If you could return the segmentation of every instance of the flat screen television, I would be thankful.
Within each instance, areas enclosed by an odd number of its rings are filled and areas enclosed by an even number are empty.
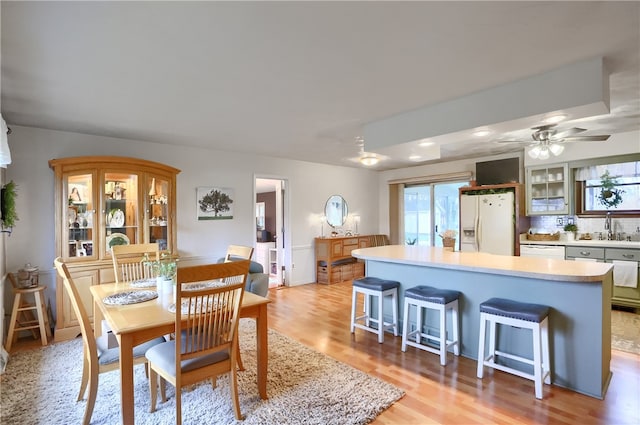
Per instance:
[[[480,162],[476,162],[476,180],[478,185],[491,185],[515,182],[519,182],[519,158],[515,157],[516,158],[510,158],[498,160]]]

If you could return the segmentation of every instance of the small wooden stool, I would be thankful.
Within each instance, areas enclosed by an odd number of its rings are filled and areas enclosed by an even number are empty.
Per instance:
[[[35,330],[39,328],[42,345],[47,345],[47,336],[52,337],[47,314],[44,293],[46,286],[39,285],[34,287],[23,288],[19,287],[13,273],[8,273],[9,279],[12,285],[15,296],[5,349],[9,352],[18,332],[24,330],[30,330],[34,338],[37,338]],[[26,303],[25,296],[29,294],[34,294],[34,304]],[[34,309],[37,315],[32,314]]]
[[[393,328],[394,336],[398,336],[398,288],[401,284],[396,281],[382,279],[374,277],[364,277],[353,281],[351,321],[351,333],[354,333],[356,328],[362,329],[377,334],[379,343],[384,343],[384,330]],[[392,322],[385,322],[384,317],[383,302],[385,297],[390,297],[392,305]],[[356,306],[359,292],[364,295],[364,314],[357,317]],[[378,307],[377,318],[371,317],[371,297],[377,297],[377,305]],[[371,322],[376,323],[377,327],[371,326]],[[364,324],[358,322],[363,320]]]
[[[480,329],[477,368],[477,377],[482,379],[484,366],[486,366],[519,376],[534,381],[536,399],[543,399],[543,383],[550,384],[549,323],[548,325],[549,306],[519,302],[507,299],[492,298],[480,304]],[[498,324],[531,330],[533,342],[533,359],[523,357],[501,351],[496,348],[496,329]],[[528,373],[496,362],[497,356],[534,366],[533,373]],[[485,339],[487,322],[489,322],[489,342],[488,355],[485,357]]]

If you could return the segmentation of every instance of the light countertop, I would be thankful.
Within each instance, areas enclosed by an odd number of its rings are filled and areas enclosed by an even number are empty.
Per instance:
[[[572,282],[601,282],[606,274],[611,272],[613,266],[607,263],[593,262],[582,262],[530,257],[506,256],[474,252],[451,252],[438,247],[399,245],[389,245],[377,247],[356,249],[351,252],[353,256],[360,259],[450,269],[526,277],[549,280]]]

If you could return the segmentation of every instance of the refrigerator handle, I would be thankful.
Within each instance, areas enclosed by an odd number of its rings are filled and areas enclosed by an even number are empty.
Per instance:
[[[476,229],[475,234],[475,241],[476,249],[479,253],[481,249],[480,245],[481,235],[482,230],[481,221],[479,215],[479,208],[478,210],[475,219],[476,220],[475,225]]]

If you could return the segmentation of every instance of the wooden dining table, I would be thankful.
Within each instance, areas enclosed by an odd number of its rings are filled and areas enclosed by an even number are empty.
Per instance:
[[[137,290],[144,290],[134,288],[125,283],[114,284],[92,285],[90,289],[94,302],[94,330],[98,337],[101,331],[101,320],[106,320],[118,341],[120,358],[121,396],[121,418],[122,424],[133,424],[135,415],[133,365],[133,348],[139,344],[157,337],[169,334],[175,331],[175,314],[169,311],[169,306],[173,303],[172,294],[159,293],[158,298],[144,302],[126,305],[107,305],[102,301],[107,296],[126,291]],[[240,318],[252,318],[256,319],[257,363],[257,383],[259,394],[262,399],[267,399],[268,338],[267,315],[267,306],[270,300],[252,293],[245,291],[243,297],[240,310]]]

